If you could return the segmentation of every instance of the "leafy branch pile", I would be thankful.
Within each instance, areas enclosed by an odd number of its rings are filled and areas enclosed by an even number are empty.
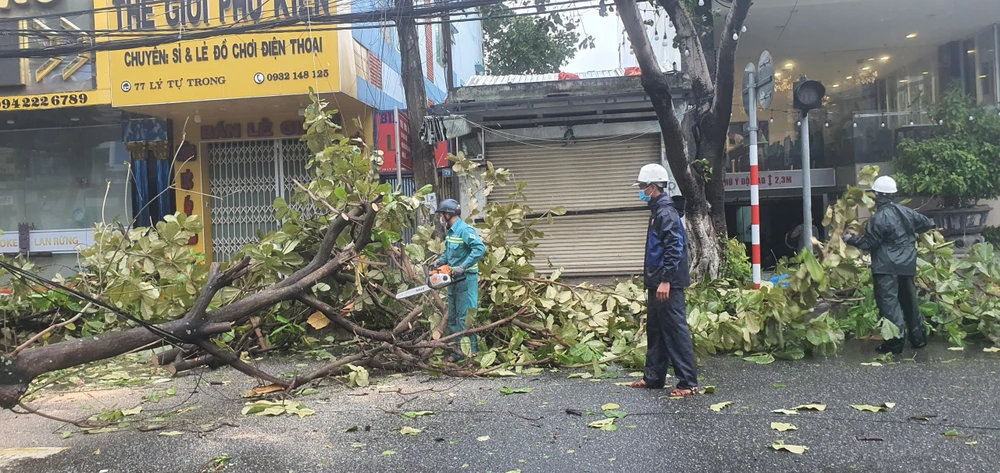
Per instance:
[[[424,283],[424,266],[444,249],[430,227],[417,227],[412,242],[405,245],[400,235],[416,221],[429,187],[405,197],[377,179],[381,158],[341,133],[319,99],[307,109],[306,140],[315,157],[310,162],[311,181],[302,183],[291,203],[279,199],[273,204],[280,229],[262,236],[226,265],[207,264],[185,244],[202,227],[199,219],[178,214],[150,229],[127,230],[119,226],[98,226],[94,245],[80,254],[85,271],[49,284],[32,285],[14,278],[2,303],[4,356],[0,360],[0,406],[15,406],[33,379],[41,374],[169,342],[174,347],[160,352],[155,361],[177,372],[203,365],[228,365],[286,391],[330,376],[342,376],[352,385],[367,385],[369,368],[414,369],[453,375],[509,375],[547,365],[589,368],[597,375],[612,361],[638,368],[644,364],[644,290],[629,280],[609,287],[564,284],[557,270],[542,276],[531,262],[545,223],[565,210],[552,208],[539,219],[524,200],[520,183],[507,203],[488,202],[477,226],[488,250],[480,265],[481,310],[470,316],[469,331],[446,335],[445,306],[436,290],[416,299],[395,300],[396,292]],[[759,363],[835,352],[846,336],[894,335],[895,326],[877,319],[877,311],[865,298],[870,279],[862,254],[842,242],[845,231],[860,232],[859,211],[875,204],[863,190],[852,187],[827,213],[825,224],[832,232],[819,260],[807,252],[782,265],[789,286],[748,290],[745,262],[729,255],[730,279],[701,283],[689,290],[689,321],[698,354],[742,352]],[[919,285],[925,292],[923,310],[934,329],[957,345],[978,336],[1000,343],[997,300],[1000,269],[989,246],[977,246],[965,260],[956,259],[938,234],[922,240]],[[247,354],[304,345],[329,361],[316,371],[291,378],[267,374],[246,363]],[[508,171],[456,158],[453,170],[460,176],[474,178],[483,196],[511,181]],[[349,340],[331,353],[326,343],[331,327]],[[464,353],[473,362],[459,366],[445,360],[451,353]],[[69,287],[91,298],[85,302],[66,292]],[[472,333],[480,335],[475,355],[469,341]],[[862,180],[871,180],[878,169],[868,169]]]

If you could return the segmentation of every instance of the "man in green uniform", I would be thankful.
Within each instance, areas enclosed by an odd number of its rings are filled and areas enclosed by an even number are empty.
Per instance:
[[[437,210],[447,231],[445,242],[445,252],[435,264],[435,268],[446,265],[450,267],[454,279],[463,279],[448,288],[448,327],[450,334],[458,333],[466,330],[466,318],[469,311],[478,309],[478,263],[486,251],[486,247],[475,230],[461,219],[461,211],[459,203],[451,198],[441,203]],[[476,352],[476,336],[470,337],[472,352]],[[458,359],[453,354],[452,359]]]
[[[897,184],[890,176],[882,176],[875,181],[871,189],[875,192],[877,209],[868,221],[864,236],[849,234],[844,238],[845,243],[871,253],[871,269],[874,288],[874,296],[881,317],[885,318],[897,326],[901,334],[900,338],[886,340],[877,350],[882,353],[902,354],[905,339],[909,339],[912,347],[918,349],[926,346],[926,332],[924,319],[921,313],[914,280],[917,260],[916,235],[936,228],[933,220],[909,208],[896,204],[892,200],[897,192]]]

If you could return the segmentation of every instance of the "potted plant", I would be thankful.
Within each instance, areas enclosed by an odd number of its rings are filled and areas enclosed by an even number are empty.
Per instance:
[[[895,156],[896,178],[901,192],[907,195],[937,198],[940,207],[924,213],[933,218],[943,234],[959,248],[982,242],[982,234],[990,207],[978,204],[982,200],[1000,198],[1000,116],[995,112],[978,105],[958,88],[952,88],[945,94],[940,102],[931,106],[931,117],[937,125],[935,130],[926,137],[915,139],[903,139],[897,147]]]

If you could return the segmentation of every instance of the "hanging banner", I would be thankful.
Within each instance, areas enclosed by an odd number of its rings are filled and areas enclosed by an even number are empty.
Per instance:
[[[127,33],[148,39],[168,35],[175,40],[162,44],[108,53],[113,106],[127,106],[305,94],[311,87],[320,93],[338,91],[340,83],[337,32],[324,25],[307,26],[306,19],[336,14],[336,3],[329,0],[134,0],[128,1],[94,0],[95,11],[105,16],[109,29],[119,33],[107,36],[114,40]],[[222,31],[283,20],[294,23],[290,26],[272,27],[188,40],[184,37],[208,30]]]

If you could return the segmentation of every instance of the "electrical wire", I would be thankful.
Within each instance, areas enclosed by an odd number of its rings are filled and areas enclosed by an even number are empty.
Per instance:
[[[60,44],[53,46],[32,49],[0,50],[0,58],[15,58],[48,57],[95,51],[112,51],[161,45],[176,42],[176,31],[145,35],[138,39],[120,40],[92,43]],[[332,15],[312,18],[314,23],[321,24],[370,23],[377,20],[379,14],[396,13],[414,18],[432,17],[448,12],[450,7],[431,6],[419,8],[401,9],[392,9],[369,12]],[[185,39],[190,40],[205,39],[226,34],[237,34],[271,30],[275,28],[294,26],[303,21],[299,18],[292,18],[241,25],[233,25],[227,28],[225,33],[219,33],[219,27],[191,32]],[[452,3],[455,9],[467,9],[496,3],[502,0],[467,0]],[[356,29],[355,25],[334,29]]]

